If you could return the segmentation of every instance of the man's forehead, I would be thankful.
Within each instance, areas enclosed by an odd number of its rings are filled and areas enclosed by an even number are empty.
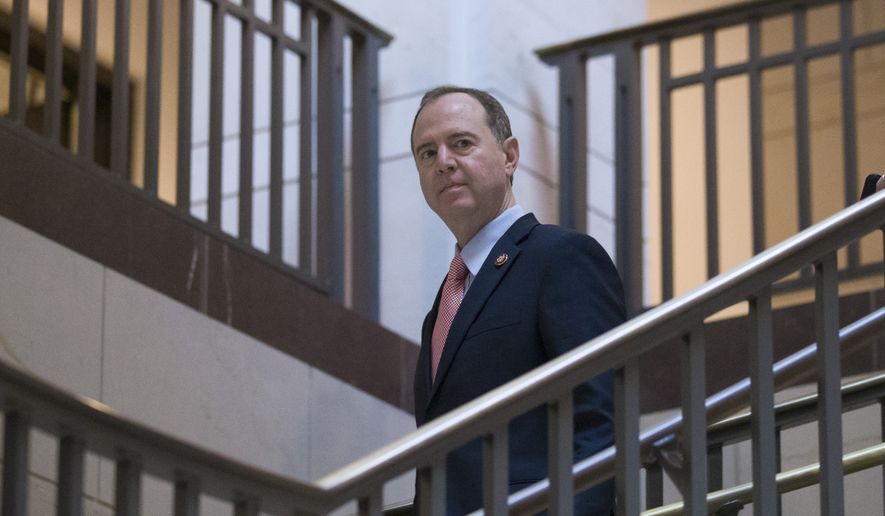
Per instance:
[[[427,103],[419,112],[415,124],[415,131],[413,135],[415,145],[422,142],[417,141],[419,137],[426,137],[428,132],[435,134],[446,135],[461,132],[481,132],[483,127],[487,127],[485,111],[480,103],[470,95],[459,92],[446,94]]]

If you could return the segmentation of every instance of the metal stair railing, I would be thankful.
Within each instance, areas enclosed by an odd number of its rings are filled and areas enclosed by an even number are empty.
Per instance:
[[[412,468],[420,468],[419,480],[431,495],[418,501],[420,514],[438,514],[444,510],[444,453],[480,436],[495,457],[496,435],[513,418],[541,404],[547,404],[554,424],[570,416],[569,393],[574,386],[608,369],[616,370],[616,441],[615,476],[621,514],[639,514],[639,471],[640,467],[638,379],[638,356],[673,336],[683,336],[683,435],[686,445],[689,481],[686,509],[687,514],[706,514],[706,415],[704,410],[702,320],[733,304],[750,300],[752,370],[750,375],[754,441],[754,504],[769,515],[776,510],[775,467],[774,382],[771,335],[771,284],[809,264],[815,264],[817,288],[816,299],[818,353],[822,479],[821,500],[824,515],[841,513],[842,499],[840,365],[837,282],[835,253],[838,249],[885,225],[885,193],[879,193],[817,224],[679,298],[667,302],[576,349],[492,391],[378,451],[319,480],[321,486],[345,498],[373,496],[384,482]],[[574,488],[571,466],[556,457],[570,456],[571,436],[562,434],[550,446],[552,478],[548,482],[548,494],[529,510],[544,508],[548,498],[557,501],[570,496]],[[484,464],[490,479],[506,474],[506,463]],[[493,513],[505,513],[505,501],[489,500],[483,510]],[[561,514],[569,509],[565,503],[550,509]]]
[[[445,454],[475,438],[482,438],[488,456],[501,458],[483,465],[491,486],[507,478],[506,439],[501,439],[510,420],[545,403],[553,426],[549,450],[551,478],[539,507],[548,506],[552,514],[569,514],[575,485],[573,474],[585,466],[572,464],[571,389],[609,368],[616,371],[616,453],[613,460],[620,514],[638,515],[640,457],[638,356],[675,336],[683,336],[681,381],[683,385],[682,433],[687,483],[684,514],[707,514],[707,415],[705,409],[702,330],[704,318],[738,302],[750,301],[752,371],[750,375],[753,445],[753,505],[764,514],[774,514],[777,504],[773,363],[771,347],[771,284],[812,262],[815,266],[817,286],[818,379],[822,514],[839,514],[842,509],[842,480],[840,362],[836,250],[885,225],[885,192],[880,192],[804,231],[687,294],[662,305],[439,418],[412,433],[314,483],[298,482],[231,460],[124,419],[100,403],[68,394],[14,367],[0,364],[0,402],[5,413],[3,480],[3,508],[5,515],[26,513],[29,430],[33,425],[59,438],[59,513],[75,515],[82,506],[83,457],[86,450],[114,460],[117,465],[115,500],[118,515],[137,514],[141,473],[150,473],[175,484],[175,515],[198,514],[199,493],[208,493],[233,503],[237,514],[277,513],[324,514],[356,498],[360,514],[381,515],[384,484],[415,467],[428,496],[418,501],[421,515],[445,513]],[[495,514],[522,511],[522,507],[510,506],[506,491],[497,491],[495,496],[487,496],[484,511]],[[860,335],[867,330],[848,328]]]
[[[640,438],[641,454],[646,471],[647,497],[650,507],[662,503],[660,495],[656,499],[654,493],[659,493],[658,483],[662,483],[661,468],[655,467],[659,448],[670,442],[682,426],[682,415],[677,415],[642,432]],[[847,356],[860,349],[871,341],[885,337],[885,308],[881,308],[840,330],[839,337],[843,354]],[[811,344],[776,363],[773,368],[774,381],[776,389],[784,388],[804,380],[815,370],[816,344]],[[707,398],[705,405],[708,421],[720,421],[724,417],[746,408],[750,400],[750,379],[746,378]],[[573,469],[576,489],[586,489],[614,475],[615,447],[603,451],[576,464]],[[510,497],[509,502],[511,509],[519,513],[531,513],[542,508],[548,485],[546,480],[526,488]],[[710,444],[716,444],[715,437]]]

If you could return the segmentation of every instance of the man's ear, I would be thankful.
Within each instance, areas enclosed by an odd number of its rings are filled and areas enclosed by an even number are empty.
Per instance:
[[[502,144],[502,149],[505,155],[505,166],[508,176],[512,177],[516,169],[519,159],[519,147],[518,140],[512,136],[506,139]]]

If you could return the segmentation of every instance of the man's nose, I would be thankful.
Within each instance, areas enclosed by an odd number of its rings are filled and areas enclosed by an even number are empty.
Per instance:
[[[453,154],[451,153],[445,145],[443,145],[438,149],[437,156],[437,167],[439,172],[448,172],[454,169],[456,165]]]

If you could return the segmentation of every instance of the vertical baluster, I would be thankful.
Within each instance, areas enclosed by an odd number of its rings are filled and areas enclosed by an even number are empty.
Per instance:
[[[252,497],[238,496],[234,504],[234,516],[259,516],[260,504],[258,498]]]
[[[780,473],[782,464],[782,448],[781,444],[782,430],[780,427],[775,427],[775,448],[776,446],[775,463],[776,471]],[[782,514],[782,494],[778,491],[777,498],[777,510],[776,514],[779,516]]]
[[[283,18],[283,0],[273,0],[273,24],[279,29],[279,33],[272,38],[271,73],[271,122],[270,155],[270,184],[269,251],[271,256],[279,260],[282,258],[283,216],[283,122],[284,108],[283,103],[284,69]]]
[[[343,22],[336,16],[323,13],[319,21],[318,47],[317,136],[317,167],[318,171],[317,196],[317,272],[319,277],[329,283],[329,296],[338,301],[343,300],[344,288],[344,227],[343,98]]]
[[[425,516],[442,516],[446,514],[446,478],[445,459],[442,458],[432,464],[418,470],[419,497],[418,502],[418,514]]]
[[[96,30],[97,4],[96,0],[82,0],[82,15],[78,89],[77,92],[79,105],[78,144],[77,152],[81,156],[91,160],[94,155],[96,84]]]
[[[84,450],[84,445],[82,440],[76,436],[68,435],[59,439],[57,516],[80,516],[82,512],[82,505]]]
[[[48,4],[46,45],[45,78],[46,83],[45,88],[44,118],[43,122],[44,128],[44,135],[53,142],[61,143],[61,97],[63,56],[62,51],[63,10],[64,4],[63,0],[49,0]]]
[[[254,91],[255,47],[255,28],[253,16],[249,16],[243,22],[241,50],[240,123],[239,177],[238,235],[239,240],[247,244],[252,244],[253,186],[254,112],[255,95]],[[251,14],[254,9],[254,0],[245,0],[243,5]]]
[[[559,62],[560,128],[559,146],[560,160],[560,189],[559,224],[584,233],[587,229],[586,195],[587,183],[587,144],[588,132],[587,128],[586,59],[578,53],[573,53],[561,58]]]
[[[483,437],[483,508],[486,514],[507,515],[508,477],[508,429],[506,424],[496,428],[494,432]]]
[[[654,508],[663,505],[663,472],[661,466],[657,463],[646,467],[646,509]]]
[[[615,99],[615,165],[616,197],[615,201],[616,217],[616,264],[619,271],[623,271],[623,281],[628,315],[632,316],[641,312],[643,304],[642,223],[642,144],[643,140],[642,123],[642,108],[641,61],[638,47],[627,41],[616,49],[615,73],[617,84]]]
[[[364,36],[354,39],[354,71],[353,75],[352,144],[353,149],[351,189],[351,249],[359,253],[359,259],[352,259],[352,296],[354,310],[372,320],[378,320],[380,242],[379,209],[380,200],[378,180],[379,144],[378,53],[381,43],[377,38]]]
[[[705,371],[703,327],[701,323],[683,338],[681,349],[681,378],[684,454],[684,467],[687,472],[685,490],[685,514],[692,516],[707,515],[706,497],[707,485],[705,390]]]
[[[822,515],[833,516],[844,512],[842,449],[842,432],[841,423],[842,415],[840,382],[841,378],[841,358],[839,336],[838,285],[838,276],[836,255],[834,251],[815,264],[816,287],[815,296],[815,325],[817,345],[818,393],[818,413],[819,455],[821,467],[821,482],[820,495]]]
[[[359,499],[358,504],[358,514],[361,516],[381,516],[383,512],[382,506],[383,502],[382,489],[379,487],[368,495]]]
[[[550,513],[565,516],[570,516],[574,509],[574,482],[572,474],[573,455],[573,411],[573,391],[569,391],[555,401],[548,403],[548,472],[550,483],[550,487],[548,499]]]
[[[200,491],[199,480],[195,477],[186,475],[182,475],[176,480],[174,488],[174,516],[198,516],[200,512],[199,509]]]
[[[615,378],[615,442],[617,451],[616,460],[616,488],[618,503],[617,510],[619,516],[637,516],[640,511],[639,501],[640,469],[639,446],[639,373],[638,358],[632,358],[626,362],[624,366],[616,371]]]
[[[885,398],[879,398],[880,416],[880,436],[883,442],[885,442]],[[885,496],[885,464],[883,464],[881,468],[882,472],[882,492],[884,498]],[[885,503],[883,503],[883,510],[885,510]]]
[[[660,112],[660,135],[661,235],[661,265],[662,301],[667,301],[673,297],[673,219],[672,166],[672,115],[670,82],[671,68],[671,43],[669,39],[662,39],[659,44],[660,57],[659,84]]]
[[[162,34],[163,4],[162,0],[148,0],[148,16],[147,53],[145,113],[144,158],[144,190],[152,195],[156,195],[158,187],[159,142],[160,134],[160,105],[162,62]]]
[[[749,299],[749,319],[751,335],[750,346],[751,413],[753,470],[753,500],[754,514],[761,516],[774,514],[777,509],[775,430],[772,324],[771,291],[767,286],[755,296]]]
[[[24,123],[26,111],[26,85],[29,30],[28,24],[29,10],[29,0],[17,0],[13,2],[12,24],[10,32],[10,78],[9,101],[9,115],[15,122]]]
[[[193,83],[193,44],[194,0],[181,0],[179,4],[179,60],[178,73],[179,77],[178,94],[177,160],[176,173],[176,205],[181,212],[189,213],[190,209],[191,158]]]
[[[130,457],[125,457],[117,460],[116,467],[115,492],[115,516],[137,516],[140,514],[141,502],[141,464],[136,458]]]
[[[209,156],[207,214],[207,223],[213,227],[220,227],[221,222],[222,180],[222,154],[223,132],[224,90],[223,86],[224,76],[225,14],[225,3],[213,3],[212,9],[211,56],[209,115]]]
[[[301,16],[301,38],[306,46],[306,52],[301,57],[300,68],[299,149],[299,265],[300,269],[310,274],[314,272],[313,263],[314,244],[313,239],[313,158],[314,154],[313,145],[313,65],[315,57],[315,51],[313,43],[313,11],[303,6]]]
[[[112,172],[121,177],[126,178],[129,172],[128,168],[129,152],[129,109],[129,63],[130,41],[130,0],[116,0],[115,9],[113,82],[112,87],[111,156],[110,167]]]
[[[811,225],[810,169],[809,134],[809,117],[808,110],[809,106],[807,61],[803,54],[806,44],[806,18],[804,8],[799,7],[794,13],[793,22],[794,44],[795,102],[796,148],[797,179],[798,183],[799,229],[805,229]],[[807,275],[807,269],[803,269],[803,275]]]
[[[17,516],[27,514],[28,484],[28,471],[30,436],[30,419],[28,414],[21,410],[13,409],[5,414],[3,469],[2,502],[2,516]]]
[[[722,489],[723,485],[723,447],[722,443],[716,443],[708,446],[707,453],[708,491],[712,492]]]
[[[853,49],[848,43],[852,31],[853,21],[853,2],[840,2],[840,38],[841,46],[840,53],[843,149],[844,183],[845,206],[849,206],[857,200],[857,152],[856,129],[855,76]],[[848,269],[859,267],[860,258],[858,241],[848,244]]]
[[[704,83],[704,122],[705,144],[706,222],[707,252],[707,277],[711,278],[719,274],[718,200],[716,106],[716,81],[713,75],[715,68],[715,32],[712,28],[704,29],[704,67],[703,71]]]
[[[749,21],[748,35],[749,55],[749,70],[748,74],[750,99],[749,98],[750,120],[751,172],[752,194],[752,215],[753,253],[758,254],[766,248],[765,222],[765,188],[763,164],[763,141],[761,81],[761,71],[759,65],[761,40],[760,31],[760,24],[758,18],[754,18]]]

